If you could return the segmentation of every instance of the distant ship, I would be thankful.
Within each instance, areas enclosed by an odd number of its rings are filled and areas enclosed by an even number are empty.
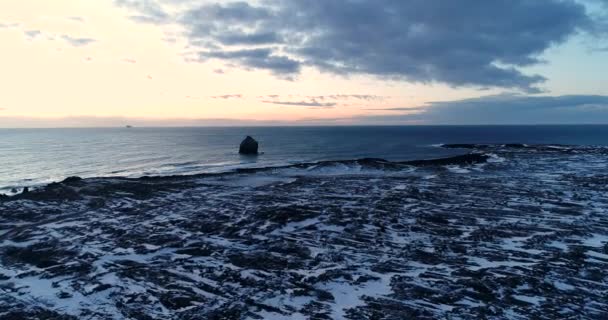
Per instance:
[[[130,125],[126,125],[126,128],[132,128],[134,127]]]

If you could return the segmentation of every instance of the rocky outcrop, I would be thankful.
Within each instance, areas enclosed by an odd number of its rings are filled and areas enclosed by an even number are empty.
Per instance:
[[[487,148],[488,146],[489,145],[475,144],[442,144],[441,146],[442,148],[455,149],[466,149]]]
[[[255,139],[250,136],[248,136],[241,142],[240,146],[239,151],[240,154],[253,155],[257,155],[258,153],[258,143]]]
[[[480,163],[485,163],[489,157],[484,154],[474,153],[451,157],[435,159],[423,160],[419,160],[403,162],[401,163],[414,166],[446,165],[468,165]]]

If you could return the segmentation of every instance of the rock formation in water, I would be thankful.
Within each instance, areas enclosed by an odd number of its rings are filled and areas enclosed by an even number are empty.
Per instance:
[[[258,154],[258,143],[255,139],[250,136],[248,136],[240,143],[239,153],[242,154],[254,155]]]

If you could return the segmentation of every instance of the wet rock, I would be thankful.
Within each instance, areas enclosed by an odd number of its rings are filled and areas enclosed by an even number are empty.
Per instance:
[[[251,155],[257,155],[258,153],[258,143],[255,139],[250,136],[247,136],[241,143],[239,148],[239,152],[240,154]]]
[[[88,204],[89,207],[96,209],[104,207],[106,203],[105,199],[100,197],[91,198]]]
[[[485,163],[488,159],[490,157],[484,154],[474,153],[445,158],[425,160],[420,160],[401,162],[403,164],[415,166],[421,166],[444,165],[468,165],[480,163]]]
[[[23,199],[37,201],[73,201],[82,199],[78,192],[72,188],[59,183],[52,183],[42,188],[30,191],[29,188],[25,187],[22,193],[9,198],[9,200],[18,200]]]
[[[510,144],[505,144],[504,147],[507,148],[514,148],[516,149],[521,148],[525,148],[526,146],[526,145],[518,143],[508,143]]]
[[[440,146],[444,148],[455,149],[477,149],[490,147],[488,145],[476,144],[444,144]]]
[[[63,184],[72,185],[77,184],[83,180],[81,177],[76,176],[72,176],[65,179],[61,182],[59,182]]]
[[[439,214],[431,214],[429,215],[423,215],[418,217],[419,220],[423,220],[420,222],[427,222],[435,224],[446,225],[450,224],[447,215]]]

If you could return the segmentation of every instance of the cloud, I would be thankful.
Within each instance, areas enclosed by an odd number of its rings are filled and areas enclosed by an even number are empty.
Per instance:
[[[225,94],[227,95],[212,96],[209,98],[216,99],[239,99],[243,98],[243,95],[241,94]]]
[[[36,38],[42,35],[41,31],[39,30],[26,30],[28,31],[24,31],[24,34],[31,40]]]
[[[81,23],[85,22],[85,19],[83,17],[77,16],[70,16],[72,17],[67,17],[67,19],[75,22],[79,22]]]
[[[290,106],[299,106],[315,108],[332,108],[340,105],[345,106],[344,102],[347,101],[359,100],[367,103],[370,102],[383,101],[388,97],[368,94],[340,94],[322,95],[312,96],[290,95],[284,96],[276,94],[271,94],[273,95],[260,96],[260,102],[270,104]],[[302,97],[306,100],[293,101],[293,99],[298,97]]]
[[[254,120],[248,119],[214,118],[203,119],[175,118],[156,119],[152,118],[122,117],[104,117],[80,116],[56,118],[16,117],[4,117],[0,116],[0,128],[54,128],[77,127],[114,127],[123,128],[127,125],[131,125],[137,127],[166,127],[217,126],[274,126],[297,125],[299,121]]]
[[[452,86],[499,87],[535,92],[544,80],[544,76],[523,73],[520,68],[540,63],[539,56],[550,47],[562,43],[581,30],[591,31],[601,24],[589,14],[584,4],[570,0],[552,0],[536,1],[522,0],[500,1],[468,0],[464,1],[422,0],[395,1],[391,0],[267,0],[249,4],[245,2],[227,1],[217,2],[185,0],[115,0],[116,4],[132,10],[137,21],[159,24],[175,24],[183,29],[184,35],[193,47],[199,49],[199,61],[215,59],[238,65],[246,69],[263,69],[284,77],[288,74],[296,77],[304,66],[339,75],[363,74],[392,79],[426,83],[444,83]]]
[[[370,108],[366,110],[373,111],[410,111],[408,112],[414,111],[418,112],[427,110],[427,108],[423,107],[396,107],[392,108]]]
[[[426,105],[415,108],[392,108],[375,110],[395,111],[395,114],[383,115],[374,115],[358,117],[357,121],[374,121],[378,122],[389,121],[418,122],[432,124],[579,124],[583,123],[594,124],[608,124],[608,96],[596,95],[533,96],[514,94],[501,94],[476,98],[441,102],[432,102]],[[403,111],[419,111],[416,113],[403,114]]]
[[[168,13],[166,13],[159,2],[154,0],[114,0],[115,5],[135,11],[138,13],[129,17],[136,22],[150,23],[155,24],[163,24],[169,22],[170,18],[171,18]],[[172,1],[178,4],[182,1]]]
[[[335,107],[338,103],[332,102],[324,103],[316,101],[317,100],[305,101],[296,101],[298,102],[290,101],[280,101],[262,100],[261,102],[269,104],[283,105],[288,106],[300,106],[318,108],[331,108]]]
[[[19,24],[17,23],[0,23],[0,29],[6,29],[19,27]]]
[[[334,118],[313,118],[290,121],[281,121],[256,119],[197,119],[175,118],[158,119],[115,117],[89,117],[43,118],[21,117],[0,117],[0,127],[81,127],[114,126],[123,127],[127,124],[138,126],[251,126],[286,125],[391,124],[518,124],[608,124],[608,96],[594,95],[534,96],[514,94],[503,94],[477,98],[430,103],[424,106],[412,108],[398,108],[386,109],[395,112],[390,114]],[[288,101],[286,105],[296,105],[296,103]]]
[[[121,60],[124,61],[122,62],[133,64],[137,63],[138,62],[134,59],[126,58]]]
[[[279,37],[276,33],[272,32],[265,32],[261,33],[230,33],[219,35],[218,38],[219,42],[225,45],[252,45],[273,44],[279,41]]]
[[[67,35],[62,35],[61,38],[68,43],[73,46],[78,47],[86,46],[95,42],[97,41],[95,39],[87,38],[78,38]]]
[[[274,55],[272,48],[258,48],[254,49],[232,50],[224,51],[220,50],[208,51],[200,51],[199,56],[200,60],[205,60],[209,58],[214,58],[236,62],[242,66],[251,69],[267,69],[278,75],[299,73],[301,66],[300,62],[283,55]]]
[[[312,99],[323,100],[361,100],[370,102],[371,101],[381,101],[386,99],[388,97],[376,95],[362,94],[335,94],[333,95],[310,96],[308,97]]]

